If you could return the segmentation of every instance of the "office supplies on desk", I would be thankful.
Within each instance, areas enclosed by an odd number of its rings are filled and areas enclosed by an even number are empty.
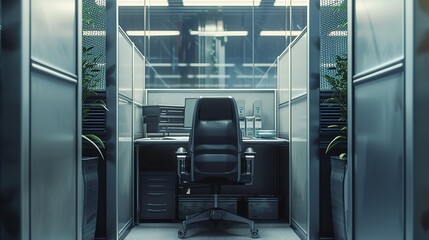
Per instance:
[[[184,133],[188,131],[184,127],[184,114],[185,108],[182,106],[158,105],[148,105],[143,107],[143,123],[146,124],[146,133],[150,134],[153,133],[160,133],[164,134],[175,133]]]
[[[275,139],[276,137],[276,131],[274,130],[262,130],[260,129],[256,131],[256,137],[259,138],[264,138]]]
[[[240,129],[243,137],[246,136],[245,123],[245,100],[239,99],[237,101],[237,106],[238,110],[239,118]]]

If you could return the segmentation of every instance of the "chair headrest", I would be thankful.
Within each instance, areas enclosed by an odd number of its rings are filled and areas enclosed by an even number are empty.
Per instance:
[[[197,117],[201,120],[213,121],[216,120],[231,120],[236,118],[235,113],[236,109],[234,99],[230,97],[226,97],[212,98],[214,97],[204,98],[205,97],[198,99],[197,105],[198,113]]]

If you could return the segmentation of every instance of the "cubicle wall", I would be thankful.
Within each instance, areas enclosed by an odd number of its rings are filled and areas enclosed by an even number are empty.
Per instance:
[[[275,118],[277,109],[276,96],[276,90],[272,89],[262,89],[258,90],[248,89],[239,90],[231,89],[200,89],[196,90],[190,89],[176,89],[172,90],[166,89],[147,89],[147,99],[146,101],[148,105],[179,105],[183,106],[185,102],[185,98],[204,96],[232,96],[237,100],[245,100],[246,116],[253,116],[253,102],[256,100],[262,100],[262,129],[275,129],[276,124],[276,120]]]
[[[429,135],[429,113],[427,105],[429,102],[429,83],[428,79],[429,73],[429,38],[428,34],[429,30],[429,9],[428,2],[420,1],[405,1],[405,26],[413,26],[405,29],[406,43],[405,55],[407,60],[405,64],[406,72],[405,71],[406,117],[406,154],[405,173],[406,191],[404,192],[406,201],[406,239],[429,239],[429,176],[428,171],[429,167],[427,143],[427,139]]]
[[[429,85],[427,80],[429,52],[428,44],[429,18],[429,10],[426,1],[382,0],[384,1],[353,1],[349,11],[352,21],[349,25],[350,40],[353,47],[348,50],[352,53],[349,76],[353,80],[349,85],[350,100],[352,104],[349,120],[352,135],[350,144],[353,187],[353,200],[352,229],[349,229],[349,235],[354,239],[429,239],[429,211],[429,190],[427,149],[428,124],[429,115],[427,109]],[[390,6],[386,12],[386,5]],[[383,229],[390,229],[386,233]]]
[[[289,104],[290,92],[289,88],[290,80],[289,82],[290,76],[290,60],[289,47],[277,58],[277,75],[278,97],[278,123],[277,127],[278,131],[278,135],[283,138],[289,139],[289,131],[290,123],[289,114],[290,108]]]
[[[134,214],[134,140],[135,136],[140,137],[144,134],[141,126],[142,118],[141,111],[144,100],[145,59],[132,42],[118,25],[117,18],[117,2],[108,0],[106,7],[107,11],[106,26],[107,53],[106,58],[106,99],[109,110],[106,115],[106,127],[107,131],[106,140],[106,239],[122,239],[133,224]]]
[[[308,25],[302,32],[277,59],[277,75],[279,92],[278,97],[278,123],[279,135],[289,139],[290,179],[290,208],[291,224],[302,238],[309,239],[319,239],[319,233],[319,118],[320,67],[319,54],[319,6],[317,1],[310,1],[308,7]]]
[[[2,60],[0,98],[0,133],[0,239],[42,239],[51,240],[58,239],[73,240],[82,238],[82,204],[81,135],[81,95],[80,91],[81,35],[80,1],[68,0],[57,1],[39,0],[36,4],[28,0],[2,1]]]
[[[307,136],[308,128],[308,121],[307,106],[308,102],[307,95],[308,94],[307,87],[308,78],[307,69],[308,64],[307,59],[307,34],[305,30],[291,45],[289,49],[290,59],[290,99],[289,101],[290,105],[290,149],[291,171],[291,217],[292,223],[307,235],[308,233],[308,171],[308,140]]]
[[[133,176],[133,122],[133,74],[134,46],[123,31],[119,28],[118,41],[118,88],[118,137],[118,207],[118,228],[121,233],[127,225],[132,224],[133,214]]]
[[[138,49],[134,46],[134,61],[133,65],[134,71],[134,85],[133,89],[134,93],[133,97],[134,103],[134,123],[133,125],[134,139],[140,138],[144,136],[142,108],[145,103],[145,72],[146,62],[145,58]]]

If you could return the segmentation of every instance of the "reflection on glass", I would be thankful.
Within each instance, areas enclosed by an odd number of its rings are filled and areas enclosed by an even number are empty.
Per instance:
[[[266,74],[269,68],[280,54],[295,37],[299,34],[306,24],[306,7],[299,6],[295,7],[278,7],[273,1],[259,0],[220,0],[216,1],[208,0],[168,0],[168,6],[154,6],[152,1],[151,5],[137,7],[125,6],[119,8],[119,23],[149,62],[147,71],[146,88],[276,88],[276,78]]]

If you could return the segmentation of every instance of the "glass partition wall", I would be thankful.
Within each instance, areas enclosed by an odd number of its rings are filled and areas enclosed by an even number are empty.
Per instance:
[[[306,7],[294,6],[294,14],[290,14],[290,1],[246,0],[220,0],[216,1],[208,0],[157,0],[127,1],[118,1],[119,9],[119,23],[139,50],[144,54],[149,63],[146,73],[146,88],[235,88],[276,88],[276,79],[264,77],[268,69],[275,62],[276,58],[299,33],[306,26]],[[288,24],[293,19],[294,25]]]

